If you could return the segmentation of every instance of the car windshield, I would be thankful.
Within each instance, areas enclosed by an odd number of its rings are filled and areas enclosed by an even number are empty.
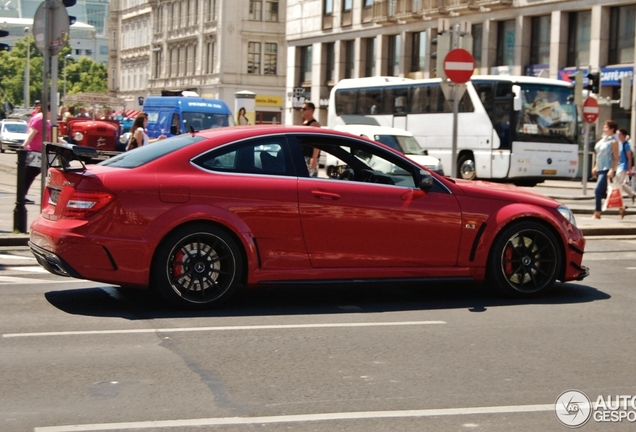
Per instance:
[[[415,138],[410,136],[384,135],[375,135],[375,140],[384,144],[405,154],[422,154],[422,150]]]
[[[134,168],[140,166],[157,159],[167,154],[189,145],[202,141],[205,138],[198,136],[193,136],[189,134],[184,134],[153,143],[128,152],[123,153],[102,162],[98,165],[126,168]]]
[[[18,123],[6,123],[4,126],[4,130],[9,133],[26,133],[27,131],[27,126],[26,124]]]

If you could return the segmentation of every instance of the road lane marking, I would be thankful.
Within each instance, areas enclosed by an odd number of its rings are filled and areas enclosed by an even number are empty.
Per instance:
[[[8,267],[4,270],[9,270],[26,272],[35,273],[45,273],[50,274],[50,272],[42,267],[36,266],[19,266],[17,267]]]
[[[0,260],[5,259],[25,260],[31,261],[36,261],[36,258],[32,256],[24,256],[16,255],[4,254],[0,254]]]
[[[36,427],[34,432],[77,432],[159,428],[171,428],[193,426],[199,427],[204,426],[245,425],[281,423],[291,423],[325,421],[356,420],[390,418],[408,418],[463,415],[525,413],[554,411],[556,405],[552,404],[534,405],[477,407],[438,409],[356,412],[349,412],[253,417],[233,417],[151,421],[113,423]]]
[[[61,280],[36,279],[24,277],[0,276],[0,285],[7,284],[41,284],[66,283],[70,282],[68,278]],[[77,280],[85,283],[87,281]]]
[[[403,322],[383,322],[349,323],[327,323],[305,324],[273,325],[255,325],[207,327],[171,328],[137,329],[107,330],[81,331],[48,332],[2,334],[3,338],[33,337],[54,336],[83,335],[99,335],[122,334],[147,333],[199,332],[210,331],[262,330],[279,329],[331,328],[364,327],[410,326],[447,324],[445,321],[407,321]]]

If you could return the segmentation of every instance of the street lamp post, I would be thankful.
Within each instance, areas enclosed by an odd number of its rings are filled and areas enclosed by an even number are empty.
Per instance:
[[[31,41],[29,33],[31,28],[25,27],[24,31],[27,36],[26,62],[25,72],[24,77],[25,75],[24,93],[25,109],[28,110],[30,103],[29,99],[30,97],[30,53]]]
[[[66,70],[67,63],[67,59],[72,58],[72,54],[67,54],[64,58],[64,76],[63,95],[63,101],[64,105],[66,103],[65,98],[66,98],[67,84],[67,68]]]

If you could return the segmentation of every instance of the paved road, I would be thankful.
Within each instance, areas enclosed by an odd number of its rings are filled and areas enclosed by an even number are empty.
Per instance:
[[[636,352],[634,273],[636,269],[636,240],[591,239],[584,263],[592,268],[591,277],[580,283],[561,284],[553,295],[532,301],[507,300],[472,285],[380,286],[339,289],[271,289],[245,294],[219,311],[193,313],[172,311],[140,293],[122,292],[105,285],[60,278],[37,271],[25,248],[0,249],[0,353],[0,425],[0,431],[53,431],[118,430],[183,431],[217,430],[318,431],[567,431],[556,419],[552,405],[562,391],[579,388],[589,396],[636,394],[633,366]],[[634,425],[627,422],[603,428],[614,431],[633,430]],[[591,421],[581,430],[599,430],[603,426]]]

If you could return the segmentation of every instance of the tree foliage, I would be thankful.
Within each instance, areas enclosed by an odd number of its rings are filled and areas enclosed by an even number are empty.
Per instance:
[[[9,103],[16,107],[24,106],[25,72],[27,61],[27,47],[30,46],[29,67],[29,100],[31,104],[37,99],[42,99],[43,66],[43,57],[36,47],[32,36],[28,35],[21,39],[17,40],[11,51],[0,51],[0,100],[4,103]],[[107,93],[107,68],[103,63],[98,63],[87,57],[81,57],[77,60],[66,56],[72,52],[68,44],[58,53],[58,92],[62,98],[65,75],[67,83],[67,94],[84,93],[82,92]],[[66,76],[64,69],[66,65]]]

